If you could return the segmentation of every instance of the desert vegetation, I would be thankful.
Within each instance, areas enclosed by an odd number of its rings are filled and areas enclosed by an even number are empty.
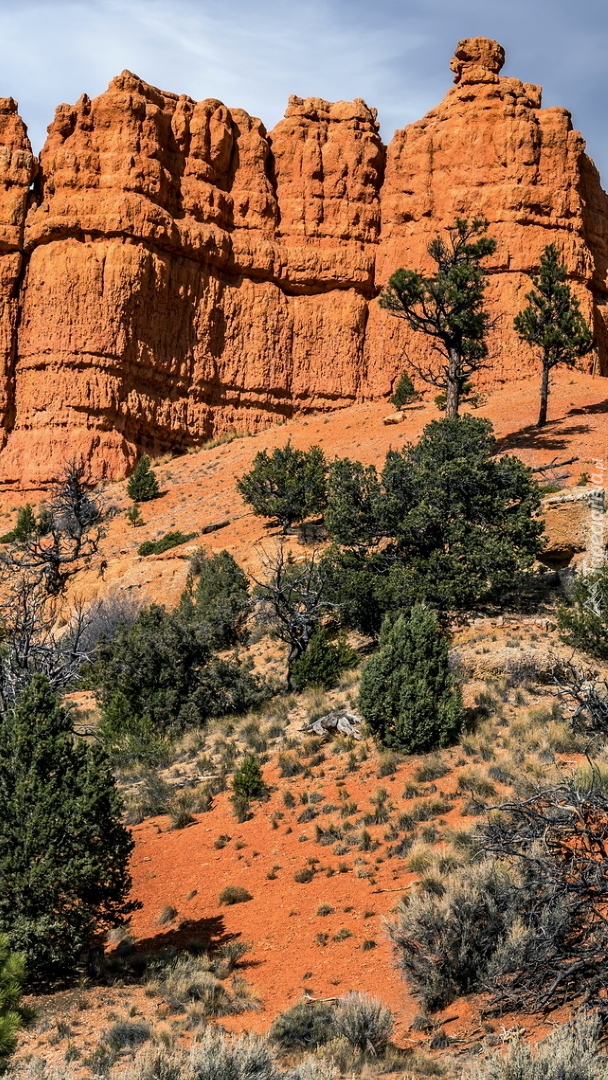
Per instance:
[[[236,483],[244,504],[268,524],[254,563],[241,565],[229,548],[184,546],[200,534],[181,530],[179,518],[137,547],[145,566],[174,548],[187,567],[173,604],[117,599],[75,604],[75,584],[97,565],[112,512],[76,463],[68,466],[45,506],[24,508],[1,543],[2,633],[0,648],[0,1054],[7,1058],[28,1012],[20,1006],[22,989],[70,993],[79,985],[121,1002],[96,1040],[74,1047],[72,1027],[57,1032],[63,1075],[129,1077],[133,1080],[214,1080],[219,1077],[311,1080],[389,1074],[596,1080],[604,1067],[598,1041],[606,992],[606,839],[608,835],[608,717],[606,572],[580,574],[566,595],[537,570],[544,543],[540,487],[530,467],[496,442],[490,421],[461,410],[470,377],[487,361],[484,260],[495,248],[482,220],[460,221],[432,246],[435,276],[404,270],[392,276],[383,305],[441,343],[446,417],[427,423],[418,439],[389,450],[381,466],[291,445],[257,453]],[[319,993],[313,969],[300,972],[300,999],[265,1020],[265,1035],[219,1032],[216,1018],[260,1019],[264,1006],[246,927],[273,923],[278,907],[284,930],[292,919],[289,964],[298,968],[300,952],[322,957],[331,992]],[[581,354],[589,341],[555,254],[547,251],[530,302],[544,326],[554,303],[578,335],[570,350],[544,340],[528,309],[517,325],[543,352],[544,372]],[[137,884],[153,881],[134,860],[132,829],[153,854],[155,839],[170,837],[177,876],[156,892],[150,941],[132,935],[140,913]],[[404,1033],[394,1009],[364,986],[365,973],[387,956],[387,935],[404,985],[419,1010]],[[516,1039],[505,1055],[496,1054],[495,1018],[555,1014],[566,1023],[535,1051]],[[164,499],[151,462],[143,456],[126,486],[133,526],[139,504]],[[450,1056],[474,1037],[458,1034],[449,1010],[463,998],[483,1021],[476,1056]],[[51,1080],[53,1067],[19,1057],[13,1073]],[[413,401],[416,391],[406,371],[394,389],[396,407]],[[84,691],[93,703],[93,719],[85,723],[69,701]],[[184,855],[203,852],[206,870],[193,884]]]

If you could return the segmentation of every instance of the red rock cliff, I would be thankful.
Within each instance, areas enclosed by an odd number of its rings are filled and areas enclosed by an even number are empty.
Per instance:
[[[37,166],[12,99],[0,101],[0,402],[4,444],[0,459],[0,482],[24,486],[48,482],[64,459],[83,454],[96,477],[120,474],[140,451],[184,450],[229,427],[252,428],[277,415],[343,405],[360,398],[386,395],[403,363],[403,350],[422,350],[426,344],[380,310],[375,299],[391,272],[401,265],[428,265],[427,241],[459,213],[485,212],[498,243],[488,293],[497,320],[489,382],[516,376],[533,363],[512,332],[512,318],[530,284],[527,274],[550,238],[561,246],[586,312],[597,324],[596,368],[608,374],[608,346],[602,320],[608,258],[608,202],[566,110],[540,108],[540,89],[499,75],[505,57],[499,45],[481,38],[461,42],[452,65],[456,83],[440,106],[382,146],[374,111],[361,100],[334,103],[291,97],[285,117],[269,135],[259,120],[212,99],[200,102],[158,91],[126,71],[98,98],[59,107]]]

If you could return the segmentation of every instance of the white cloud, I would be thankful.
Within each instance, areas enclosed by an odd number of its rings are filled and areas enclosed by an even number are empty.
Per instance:
[[[586,0],[576,5],[567,0],[461,0],[300,0],[189,0],[18,0],[0,0],[0,34],[3,46],[0,94],[16,96],[37,150],[58,103],[75,101],[81,93],[98,94],[125,66],[164,89],[200,97],[215,97],[251,111],[270,127],[282,116],[289,93],[338,99],[359,96],[378,108],[385,140],[393,130],[417,118],[439,101],[450,84],[449,59],[458,38],[475,34],[496,37],[508,48],[508,73],[545,84],[545,102],[572,108],[576,123],[588,139],[590,151],[608,176],[605,104],[608,89],[605,62],[608,40],[605,0]]]

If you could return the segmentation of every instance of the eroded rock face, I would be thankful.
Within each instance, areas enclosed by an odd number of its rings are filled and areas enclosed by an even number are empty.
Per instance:
[[[456,216],[484,215],[490,223],[489,233],[498,240],[495,254],[487,263],[491,273],[486,296],[495,323],[490,339],[490,364],[476,381],[486,388],[534,369],[535,357],[513,331],[513,317],[525,304],[525,294],[531,289],[529,274],[537,265],[545,245],[556,242],[567,264],[585,316],[594,324],[598,349],[584,363],[608,374],[608,357],[604,324],[608,229],[608,202],[592,162],[586,157],[584,140],[572,127],[570,115],[564,108],[541,109],[541,88],[499,75],[505,55],[498,43],[476,38],[460,42],[452,66],[456,82],[441,104],[421,120],[396,133],[388,149],[385,181],[382,190],[382,231],[376,262],[375,286],[383,287],[396,266],[432,268],[425,248],[436,232],[450,225]],[[411,333],[401,321],[389,317],[372,302],[366,349],[370,382],[380,393],[387,357],[407,353],[432,363],[432,356],[424,339]]]
[[[59,106],[37,168],[13,100],[0,101],[0,415],[6,445],[0,456],[0,482],[25,486],[48,482],[64,459],[83,455],[94,477],[120,475],[140,451],[183,450],[227,428],[252,429],[273,418],[389,393],[407,350],[423,357],[426,344],[377,307],[377,293],[397,266],[429,266],[426,244],[458,214],[484,213],[498,242],[488,294],[493,313],[503,313],[492,338],[494,361],[485,383],[515,376],[534,361],[512,332],[512,319],[530,285],[527,275],[549,239],[560,245],[587,314],[598,325],[596,366],[608,370],[602,318],[608,260],[608,211],[598,178],[565,109],[540,109],[540,89],[500,75],[505,53],[494,41],[471,39],[459,43],[452,65],[456,83],[438,108],[394,137],[387,152],[379,139],[376,113],[361,101],[332,103],[291,97],[285,117],[269,135],[259,120],[212,99],[200,102],[159,91],[125,71],[97,99]]]
[[[36,165],[25,126],[17,112],[17,103],[11,98],[0,98],[0,448],[4,445],[7,434],[13,423],[13,387],[21,279],[24,261],[22,256],[25,221],[28,206],[29,190],[36,171]]]

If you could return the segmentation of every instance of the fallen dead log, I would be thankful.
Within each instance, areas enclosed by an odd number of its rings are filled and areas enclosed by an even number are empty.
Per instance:
[[[340,710],[335,710],[305,725],[302,731],[307,734],[314,734],[321,737],[326,738],[333,734],[339,734],[359,740],[361,736],[359,730],[362,720],[357,715]]]

